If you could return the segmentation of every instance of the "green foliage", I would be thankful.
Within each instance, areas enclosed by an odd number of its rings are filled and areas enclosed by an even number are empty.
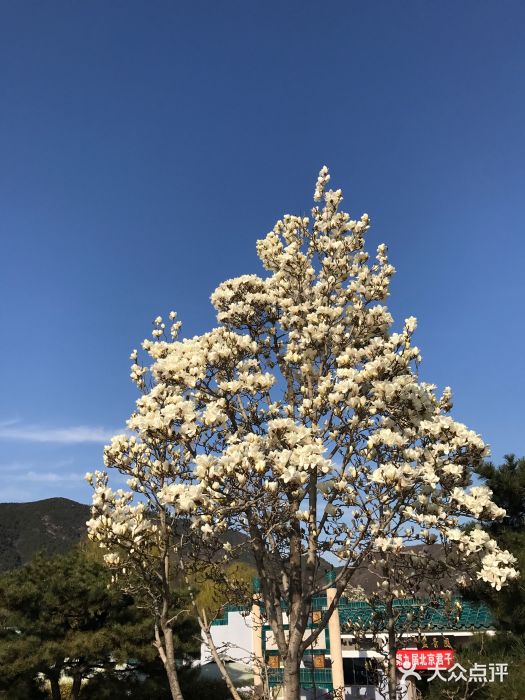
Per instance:
[[[0,690],[0,700],[49,700],[48,694],[45,690],[42,683],[38,679],[16,678],[11,680],[8,687]]]
[[[133,670],[119,671],[115,670],[105,674],[93,677],[82,693],[82,700],[153,700],[171,700],[171,695],[165,672],[159,659],[151,663],[135,666]],[[179,670],[179,679],[184,700],[230,700],[230,695],[224,681],[220,680],[199,679],[199,669],[183,668]]]
[[[185,700],[230,700],[231,696],[223,680],[198,679],[198,673],[192,677],[191,673],[186,672],[181,674],[181,688]]]
[[[520,700],[524,697],[525,679],[525,530],[525,458],[518,459],[513,455],[505,455],[503,464],[499,466],[486,462],[478,468],[478,473],[493,492],[493,500],[497,505],[506,509],[508,515],[501,521],[486,524],[502,548],[510,550],[517,559],[517,566],[521,574],[519,579],[513,581],[498,593],[485,584],[478,583],[465,591],[465,595],[483,601],[489,605],[499,631],[494,637],[478,636],[468,648],[455,655],[457,660],[466,669],[475,664],[508,663],[508,675],[503,682],[480,684],[464,682],[446,683],[435,681],[421,686],[425,698],[432,700],[463,700],[468,697],[477,700]]]
[[[516,567],[522,575],[498,592],[483,584],[477,584],[467,591],[467,595],[480,599],[488,604],[499,629],[512,632],[520,636],[525,636],[525,462],[525,458],[518,459],[513,455],[506,455],[503,464],[497,467],[490,463],[483,464],[479,469],[479,473],[493,493],[493,500],[497,505],[506,509],[507,515],[502,521],[487,524],[502,549],[508,549],[517,559]]]
[[[48,558],[40,554],[27,565],[3,575],[0,581],[0,689],[8,690],[18,683],[30,683],[37,673],[43,673],[49,678],[57,678],[62,670],[72,676],[86,677],[94,670],[105,670],[124,660],[139,655],[143,658],[153,658],[155,653],[151,645],[151,624],[133,605],[132,599],[109,587],[108,572],[90,548],[78,547],[67,554]]]
[[[520,530],[525,524],[525,458],[517,458],[514,454],[505,455],[503,465],[497,466],[489,462],[484,463],[476,470],[493,492],[493,501],[506,510],[506,516],[500,523],[493,523],[489,526],[495,532],[504,532],[510,530]]]
[[[125,669],[121,670],[114,668],[103,674],[94,674],[89,682],[82,691],[82,700],[152,700],[171,700],[171,695],[165,671],[159,659],[155,658],[149,663],[135,662]]]
[[[257,574],[254,565],[241,561],[228,565],[226,569],[216,564],[208,569],[204,569],[194,576],[192,582],[198,591],[195,597],[198,609],[204,609],[208,618],[211,619],[220,613],[221,608],[227,604],[234,604],[245,605],[251,598],[252,585],[253,577]],[[232,598],[232,591],[236,592],[235,598]]]

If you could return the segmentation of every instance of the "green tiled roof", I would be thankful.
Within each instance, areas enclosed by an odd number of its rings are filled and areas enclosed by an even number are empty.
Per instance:
[[[488,608],[483,604],[459,598],[455,598],[447,608],[443,605],[436,606],[422,600],[404,599],[394,601],[394,608],[398,617],[397,626],[411,631],[421,630],[446,631],[490,630],[494,624]],[[342,633],[350,632],[353,627],[362,630],[382,630],[386,628],[386,616],[384,606],[377,606],[371,607],[367,602],[347,601],[343,600],[339,606],[339,614]],[[408,614],[412,615],[412,621],[406,619]]]
[[[489,609],[481,603],[455,597],[446,609],[444,605],[430,605],[427,601],[414,599],[402,599],[394,601],[394,607],[398,616],[398,627],[411,631],[424,630],[464,631],[493,629],[494,625]],[[338,608],[342,633],[350,632],[352,628],[365,629],[378,631],[386,628],[386,619],[384,607],[378,606],[372,607],[366,602],[352,601],[342,598]],[[213,620],[212,625],[228,625],[228,612],[239,612],[249,613],[249,609],[241,606],[228,605],[223,608],[222,616]],[[322,594],[313,598],[312,605],[313,610],[321,610],[326,607],[326,595]],[[413,617],[411,623],[407,623],[408,613]],[[286,610],[286,604],[282,601],[281,606]]]
[[[218,625],[216,626],[224,625],[228,625],[228,613],[233,612],[242,612],[246,614],[249,612],[249,608],[244,606],[232,605],[231,604],[223,607],[221,617],[216,617],[211,623],[211,625]]]

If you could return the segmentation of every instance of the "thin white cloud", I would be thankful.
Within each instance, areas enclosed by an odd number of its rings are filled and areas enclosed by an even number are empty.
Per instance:
[[[16,461],[9,462],[0,464],[0,473],[12,473],[10,472],[16,473],[28,468],[29,465],[27,463]]]
[[[12,473],[16,474],[25,473],[28,471],[36,471],[41,468],[42,465],[36,465],[34,461],[17,461],[13,461],[0,463],[0,474],[5,473]],[[52,464],[43,466],[49,466],[53,469],[60,469],[74,465],[74,460],[69,458],[67,459],[53,460]]]
[[[30,471],[18,477],[21,481],[38,482],[55,482],[53,483],[70,481],[74,482],[81,483],[84,475],[80,474],[62,474],[54,472],[47,472],[39,473],[34,471]]]
[[[0,421],[0,429],[8,428],[20,422],[19,419],[8,419],[10,420],[6,420]]]
[[[3,487],[0,493],[0,503],[26,502],[33,500],[38,500],[39,495],[28,492],[27,487],[14,487],[11,486],[7,487]]]
[[[53,428],[35,425],[22,425],[16,421],[0,422],[0,440],[11,440],[21,442],[54,443],[65,444],[96,443],[105,443],[109,442],[116,431],[106,429],[101,427],[93,426],[75,426],[60,428]]]

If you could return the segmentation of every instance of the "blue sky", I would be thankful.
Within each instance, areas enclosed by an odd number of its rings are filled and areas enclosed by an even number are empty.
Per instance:
[[[124,426],[136,396],[129,375],[129,352],[150,334],[152,318],[176,309],[189,335],[208,330],[215,322],[208,297],[221,279],[259,271],[254,245],[283,213],[308,212],[318,168],[327,163],[335,186],[344,189],[346,208],[355,216],[367,211],[373,219],[369,248],[386,241],[396,271],[390,305],[399,326],[405,316],[418,316],[417,342],[423,352],[422,378],[455,390],[455,417],[483,435],[498,461],[505,452],[525,453],[523,438],[524,255],[523,218],[525,183],[524,3],[512,0],[330,2],[288,1],[126,2],[14,2],[0,5],[0,228],[2,259],[0,319],[2,379],[0,394],[0,501],[22,501],[61,495],[87,502],[91,495],[80,476],[101,465],[103,441]]]

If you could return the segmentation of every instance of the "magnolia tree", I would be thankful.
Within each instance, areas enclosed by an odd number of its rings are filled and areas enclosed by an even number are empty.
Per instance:
[[[183,700],[175,658],[176,637],[175,630],[178,620],[184,613],[178,593],[177,576],[179,556],[180,526],[171,510],[158,502],[156,494],[165,481],[161,463],[157,461],[156,443],[150,443],[145,435],[143,440],[121,436],[113,439],[112,444],[105,449],[105,463],[107,467],[117,466],[122,473],[130,475],[128,482],[129,491],[120,490],[114,491],[109,487],[107,473],[99,471],[86,474],[86,480],[96,489],[93,498],[92,517],[87,523],[89,538],[108,551],[104,556],[105,563],[113,570],[112,583],[135,596],[138,603],[151,611],[154,621],[155,645],[165,668],[173,700]],[[134,497],[137,492],[143,497],[136,503]]]
[[[467,533],[458,528],[461,518],[494,519],[505,514],[491,502],[491,491],[482,485],[469,488],[469,473],[488,453],[480,437],[447,415],[452,405],[449,388],[438,398],[433,385],[418,381],[419,350],[411,343],[417,321],[409,317],[400,332],[391,332],[392,318],[384,304],[394,270],[388,260],[386,245],[379,245],[374,263],[364,248],[364,237],[371,224],[367,213],[357,221],[341,210],[342,192],[327,189],[330,174],[323,167],[317,180],[311,217],[285,215],[256,247],[267,276],[247,275],[223,282],[211,296],[219,326],[200,336],[179,340],[180,324],[172,312],[170,334],[158,316],[152,338],[142,344],[151,359],[141,364],[133,352],[132,376],[142,393],[128,426],[138,437],[118,436],[106,453],[106,464],[130,475],[129,490],[122,498],[139,510],[144,496],[157,508],[191,517],[193,533],[202,542],[193,550],[201,554],[208,546],[232,557],[220,536],[230,529],[245,535],[261,580],[259,603],[266,622],[271,626],[283,663],[284,698],[292,700],[299,698],[299,668],[303,654],[325,627],[355,571],[374,553],[397,553],[407,544],[436,542],[464,553],[456,576],[475,568],[478,576],[498,588],[515,575],[512,556],[480,529]],[[320,574],[322,559],[335,553],[339,558],[334,595],[315,629],[308,626],[313,596],[324,591],[328,585]],[[104,498],[105,476],[100,478],[94,499]]]
[[[127,483],[130,491],[119,490],[114,491],[108,486],[108,473],[100,471],[86,474],[86,479],[95,489],[92,508],[92,517],[87,523],[89,538],[108,551],[104,556],[105,564],[113,570],[112,583],[134,596],[136,603],[150,612],[154,622],[154,644],[165,669],[173,700],[183,700],[177,668],[176,651],[180,651],[186,641],[179,636],[193,637],[194,627],[192,620],[196,617],[204,637],[234,700],[241,700],[213,641],[205,608],[199,604],[194,592],[194,582],[189,579],[184,563],[189,545],[187,534],[189,518],[169,504],[159,501],[158,495],[167,483],[173,488],[177,476],[181,479],[188,478],[187,468],[179,464],[177,473],[173,463],[167,471],[168,461],[158,459],[166,454],[167,446],[163,441],[144,433],[140,439],[117,436],[105,450],[105,464],[130,477]],[[235,570],[230,573],[232,581],[238,579]]]
[[[474,575],[477,567],[476,557],[470,557],[464,562],[464,553],[451,538],[446,548],[440,545],[395,546],[373,553],[372,559],[363,566],[369,579],[367,591],[360,587],[356,591],[352,587],[344,593],[346,599],[357,600],[369,604],[365,616],[350,616],[343,626],[345,634],[351,634],[358,643],[364,640],[375,642],[376,651],[381,655],[385,673],[379,676],[379,691],[382,697],[395,697],[397,682],[396,651],[414,642],[425,643],[428,635],[436,629],[432,625],[434,613],[452,628],[461,615],[462,607],[455,588],[461,579],[460,573]]]

